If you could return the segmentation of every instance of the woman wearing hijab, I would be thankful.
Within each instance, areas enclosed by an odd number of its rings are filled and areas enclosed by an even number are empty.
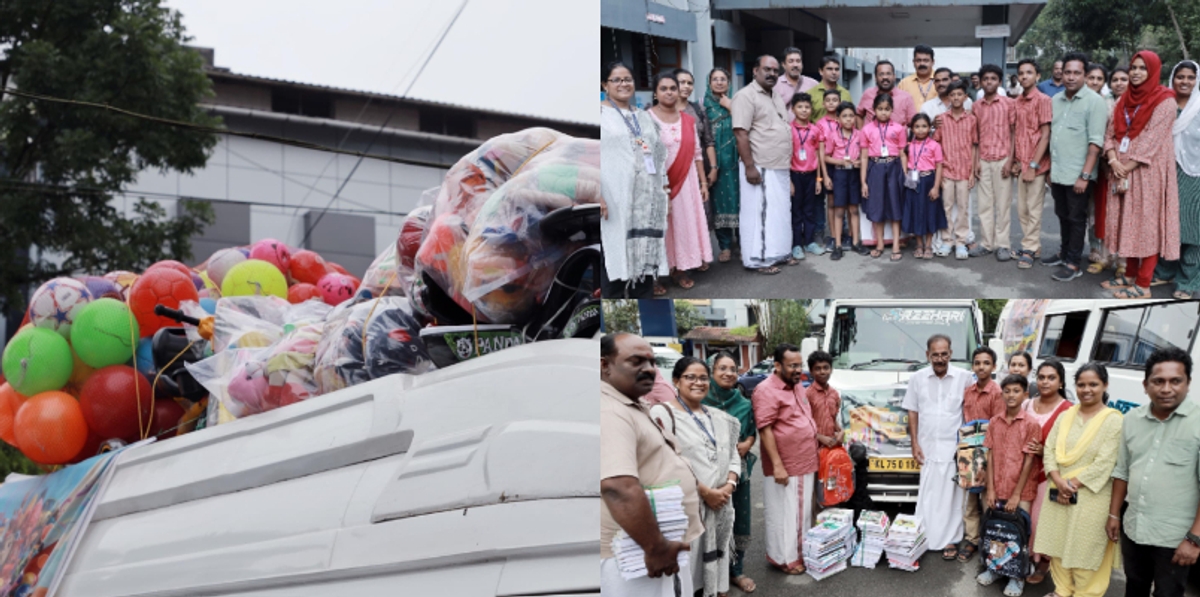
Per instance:
[[[738,375],[737,363],[730,353],[722,351],[711,357],[710,363],[713,373],[713,382],[709,387],[709,391],[702,404],[725,412],[741,422],[737,450],[742,460],[742,472],[732,498],[735,517],[733,529],[734,551],[730,564],[730,582],[746,593],[754,592],[756,586],[753,580],[743,574],[744,555],[750,540],[752,511],[750,477],[757,457],[750,451],[757,438],[757,429],[751,401],[742,394],[737,385]]]
[[[1108,249],[1126,258],[1126,271],[1101,284],[1103,288],[1111,290],[1115,298],[1132,299],[1151,298],[1150,287],[1159,256],[1167,260],[1179,260],[1180,226],[1178,187],[1170,159],[1175,153],[1171,131],[1176,119],[1176,106],[1173,91],[1160,85],[1161,61],[1154,52],[1144,50],[1135,54],[1130,65],[1130,85],[1116,105],[1106,132],[1104,149],[1110,169],[1111,190],[1109,194],[1106,227],[1104,238]]]
[[[713,133],[715,160],[709,181],[711,189],[710,198],[714,215],[714,226],[719,247],[718,261],[724,263],[730,261],[740,217],[739,184],[737,173],[738,155],[731,120],[731,100],[729,96],[730,74],[725,68],[717,67],[710,72],[703,106]]]
[[[1176,96],[1177,119],[1172,130],[1174,140],[1180,216],[1180,259],[1176,261],[1161,260],[1156,277],[1165,280],[1173,280],[1175,284],[1174,299],[1196,298],[1200,293],[1200,117],[1200,100],[1195,92],[1198,71],[1200,67],[1196,62],[1185,60],[1174,66],[1170,80]]]

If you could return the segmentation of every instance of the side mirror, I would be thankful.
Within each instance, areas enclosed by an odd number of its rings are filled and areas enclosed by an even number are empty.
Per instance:
[[[809,355],[818,350],[819,347],[817,339],[809,337],[802,340],[801,345],[802,362],[807,363]]]

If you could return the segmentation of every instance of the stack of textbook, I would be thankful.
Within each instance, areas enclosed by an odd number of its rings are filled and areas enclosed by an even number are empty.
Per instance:
[[[682,541],[687,529],[687,517],[682,504],[684,494],[678,485],[663,488],[646,490],[647,497],[650,501],[657,519],[661,533],[669,541]],[[628,580],[647,576],[644,551],[628,534],[621,530],[613,538],[612,549],[624,579]],[[678,555],[678,565],[682,569],[688,565],[688,551],[680,551]]]
[[[861,533],[861,541],[851,561],[851,565],[873,569],[879,561],[884,551],[888,531],[891,521],[884,511],[867,511],[861,512],[857,525]]]
[[[854,550],[854,528],[851,522],[840,517],[827,517],[827,519],[810,528],[805,535],[803,547],[803,555],[807,573],[817,580],[821,580],[846,569],[848,561]]]
[[[919,569],[919,559],[927,549],[927,543],[923,521],[920,517],[905,514],[901,514],[893,521],[888,530],[885,542],[885,549],[890,567],[907,571],[915,571]]]

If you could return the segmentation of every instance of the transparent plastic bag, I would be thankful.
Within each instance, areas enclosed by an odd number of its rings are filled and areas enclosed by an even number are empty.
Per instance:
[[[376,258],[363,276],[362,286],[359,287],[359,292],[368,291],[372,297],[387,296],[404,296],[406,285],[406,281],[398,265],[398,260],[396,244],[389,244]]]
[[[332,314],[327,321],[317,351],[314,373],[320,393],[326,393],[396,373],[419,374],[436,369],[420,338],[420,324],[413,318],[407,297],[388,297],[359,302]],[[364,322],[367,327],[364,342]]]

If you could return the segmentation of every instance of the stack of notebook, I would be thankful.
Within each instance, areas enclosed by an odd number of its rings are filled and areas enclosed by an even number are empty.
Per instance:
[[[857,525],[861,533],[861,541],[850,563],[855,566],[873,569],[879,561],[884,551],[888,530],[891,523],[890,519],[884,511],[864,511],[860,514]]]
[[[808,530],[804,537],[803,554],[806,569],[808,574],[817,580],[821,580],[846,569],[848,561],[854,550],[854,527],[850,522],[830,517]]]
[[[660,530],[667,541],[682,541],[687,529],[687,517],[682,504],[684,494],[678,485],[646,491],[659,525]],[[629,535],[622,530],[613,537],[612,549],[624,579],[628,580],[647,576],[644,551]],[[688,561],[688,551],[679,551],[678,564],[681,569],[686,568]]]
[[[919,559],[927,549],[927,543],[923,521],[920,517],[904,514],[897,516],[890,526],[886,535],[885,546],[890,567],[908,571],[915,571],[919,569]]]

